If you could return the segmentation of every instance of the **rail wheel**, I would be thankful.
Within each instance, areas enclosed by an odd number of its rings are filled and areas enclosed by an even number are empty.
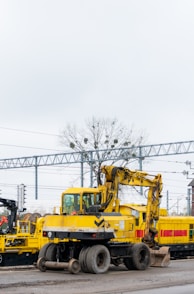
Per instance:
[[[87,267],[89,270],[89,272],[97,274],[104,273],[107,271],[110,265],[110,260],[111,262],[109,250],[103,245],[95,245],[90,248],[88,254],[87,252],[86,261]]]
[[[44,257],[40,257],[37,262],[37,267],[40,271],[45,272],[46,270],[45,261],[46,261]]]

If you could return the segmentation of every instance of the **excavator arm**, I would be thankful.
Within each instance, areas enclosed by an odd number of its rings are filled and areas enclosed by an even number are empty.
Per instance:
[[[104,185],[106,188],[106,195],[104,200],[106,204],[104,211],[107,212],[115,211],[115,212],[119,211],[119,201],[118,196],[119,184],[124,185],[146,187],[148,188],[148,192],[146,208],[146,221],[144,235],[142,241],[147,244],[150,249],[150,253],[151,259],[150,265],[152,266],[167,267],[170,261],[170,256],[169,247],[165,247],[157,248],[155,240],[155,236],[157,233],[155,226],[156,221],[159,219],[159,209],[161,197],[162,185],[162,179],[161,174],[151,175],[145,172],[141,171],[133,171],[123,167],[107,166],[103,166],[100,171],[105,174],[105,180]]]
[[[139,186],[148,188],[147,204],[146,217],[146,222],[144,238],[144,242],[149,243],[149,244],[154,243],[154,238],[157,232],[154,223],[158,220],[159,216],[159,209],[161,197],[162,185],[162,179],[161,174],[151,175],[145,172],[141,171],[131,170],[123,167],[107,166],[103,166],[100,171],[105,174],[105,180],[104,185],[107,188],[106,199],[105,203],[109,203],[104,210],[106,212],[116,211],[117,213],[119,210],[119,202],[118,195],[119,185]]]

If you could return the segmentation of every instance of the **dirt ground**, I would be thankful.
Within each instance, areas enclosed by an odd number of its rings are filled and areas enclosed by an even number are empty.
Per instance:
[[[136,290],[166,287],[175,285],[194,284],[194,259],[186,259],[184,260],[179,260],[171,261],[170,265],[166,268],[157,268],[151,267],[144,271],[128,271],[124,266],[114,267],[116,266],[111,266],[108,272],[104,274],[88,274],[84,273],[72,274],[66,271],[54,271],[48,270],[45,272],[41,272],[32,266],[27,269],[23,268],[0,268],[0,293],[14,294],[19,294],[23,293],[28,294],[41,294],[66,293],[70,294],[93,293],[113,294],[126,293]]]

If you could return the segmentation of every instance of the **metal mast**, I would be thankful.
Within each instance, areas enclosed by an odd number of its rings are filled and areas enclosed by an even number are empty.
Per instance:
[[[139,169],[142,170],[142,161],[147,157],[151,157],[183,154],[194,153],[194,141],[175,142],[159,144],[146,145],[134,146],[126,148],[105,149],[99,150],[91,150],[80,152],[71,152],[52,154],[42,155],[38,156],[26,157],[12,158],[0,159],[0,170],[7,169],[35,167],[35,198],[38,199],[38,167],[43,166],[80,163],[81,169],[81,186],[83,186],[83,163],[92,163],[99,160],[99,159],[103,162],[111,160],[128,160],[136,158],[139,160]],[[92,180],[92,174],[91,177]]]

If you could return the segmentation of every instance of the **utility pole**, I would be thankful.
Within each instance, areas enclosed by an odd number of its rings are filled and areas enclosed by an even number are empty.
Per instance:
[[[142,171],[143,169],[143,163],[142,163],[144,158],[142,156],[142,148],[143,147],[139,146],[139,170]],[[140,190],[140,194],[143,195],[143,188],[141,185]]]
[[[179,201],[182,199],[178,198],[176,204],[177,211],[177,215],[179,215]]]
[[[191,215],[190,202],[191,196],[190,198],[191,194],[191,190],[192,189],[188,188],[187,193],[187,198],[186,196],[187,204],[187,215]]]
[[[166,201],[166,205],[168,213],[169,211],[169,191],[167,190]]]

